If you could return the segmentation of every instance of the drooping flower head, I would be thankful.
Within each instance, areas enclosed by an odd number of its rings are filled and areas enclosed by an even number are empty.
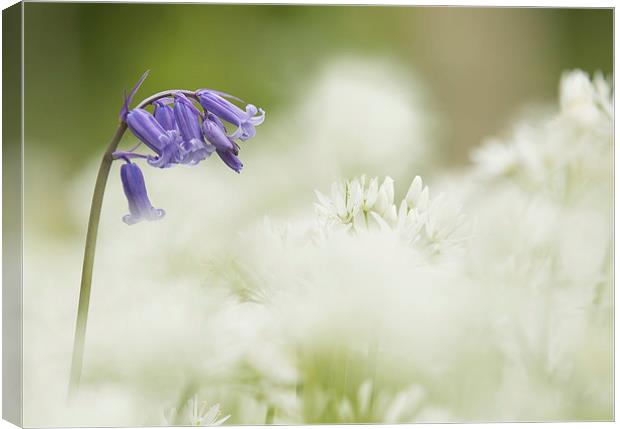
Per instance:
[[[121,179],[124,191],[128,201],[129,209],[130,213],[123,217],[123,221],[130,225],[138,222],[142,220],[156,220],[162,218],[165,214],[164,210],[153,207],[148,197],[143,175],[139,167],[132,162],[121,165]]]
[[[238,174],[244,166],[238,156],[240,148],[236,140],[245,141],[255,136],[257,127],[264,121],[265,111],[251,104],[245,104],[245,110],[229,100],[244,103],[241,99],[218,91],[203,89],[195,91],[177,90],[165,91],[150,98],[133,109],[128,108],[133,97],[146,77],[146,72],[126,98],[120,113],[120,119],[125,122],[134,135],[155,154],[142,154],[135,152],[139,145],[128,151],[118,151],[113,153],[114,159],[123,159],[135,167],[122,166],[121,177],[130,203],[130,221],[155,218],[146,208],[149,204],[143,203],[144,199],[148,202],[144,180],[138,167],[131,163],[131,159],[143,158],[150,166],[161,168],[168,168],[178,164],[195,165],[208,158],[215,152],[224,163]],[[235,131],[229,134],[224,123],[228,123],[236,127]],[[140,184],[142,190],[127,194],[127,189],[138,189]],[[146,109],[153,106],[153,113]],[[144,195],[137,199],[134,195]],[[133,177],[134,181],[128,180]]]

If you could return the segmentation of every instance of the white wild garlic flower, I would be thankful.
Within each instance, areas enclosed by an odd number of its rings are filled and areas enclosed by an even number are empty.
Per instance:
[[[447,246],[455,245],[464,240],[466,236],[464,232],[465,218],[459,205],[449,200],[442,194],[431,200],[429,188],[424,185],[420,176],[416,176],[404,198],[397,205],[394,200],[394,181],[387,176],[379,187],[378,177],[367,180],[366,175],[347,181],[333,182],[330,197],[316,191],[318,201],[315,205],[318,223],[327,231],[350,231],[357,234],[373,230],[396,232],[405,242],[435,254]]]
[[[332,228],[357,231],[368,228],[373,219],[371,218],[373,214],[392,219],[396,219],[396,213],[393,203],[394,193],[393,180],[388,176],[379,187],[377,178],[372,179],[366,184],[366,175],[349,181],[334,182],[331,187],[331,193],[329,197],[324,195],[319,191],[315,191],[318,201],[315,205],[319,219],[322,225]]]

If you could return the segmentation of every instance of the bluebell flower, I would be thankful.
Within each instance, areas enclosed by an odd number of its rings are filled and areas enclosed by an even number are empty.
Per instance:
[[[238,173],[240,172],[243,166],[242,162],[237,156],[239,152],[239,147],[232,139],[232,138],[226,135],[226,130],[223,124],[218,117],[210,113],[208,113],[203,124],[203,129],[205,136],[209,142],[215,146],[218,155],[223,160],[225,164]]]
[[[146,155],[135,152],[139,145],[127,151],[116,151],[112,154],[115,159],[123,159],[127,164],[122,167],[121,172],[124,187],[130,206],[130,214],[123,219],[127,223],[133,223],[141,219],[156,219],[163,216],[163,210],[153,209],[147,197],[143,178],[139,169],[132,161],[139,158],[145,159],[151,166],[165,168],[180,164],[195,165],[209,157],[216,151],[219,157],[229,168],[238,173],[243,169],[243,163],[238,157],[240,148],[237,141],[245,141],[255,136],[257,126],[264,122],[265,112],[251,104],[246,104],[244,110],[229,100],[245,104],[242,100],[229,94],[207,89],[202,89],[197,91],[177,90],[163,91],[145,100],[132,110],[129,109],[129,103],[147,74],[145,73],[137,84],[126,97],[120,113],[120,119],[125,122],[134,135],[155,154]],[[237,128],[233,133],[229,135],[225,122]],[[153,106],[153,114],[145,109]]]
[[[158,100],[153,103],[155,107],[153,115],[159,124],[167,131],[178,130],[174,112],[170,104],[174,101],[169,98],[164,98],[159,100]]]
[[[227,136],[225,128],[221,121],[214,114],[208,114],[203,123],[203,130],[206,138],[216,149],[223,150],[235,150],[235,144],[231,137]]]
[[[181,146],[183,150],[182,156],[183,158],[182,162],[187,163],[194,164],[199,162],[211,155],[215,148],[210,145],[205,143],[203,133],[201,127],[201,120],[202,114],[184,94],[180,93],[176,93],[174,99],[174,105],[173,109],[176,122],[182,139]]]
[[[153,207],[148,197],[143,175],[139,167],[133,163],[126,163],[121,166],[121,179],[124,191],[128,201],[129,213],[122,218],[126,224],[131,225],[144,220],[156,220],[162,218],[165,214],[164,209],[158,209]]]
[[[196,91],[196,95],[202,107],[206,110],[216,115],[225,121],[237,126],[237,130],[231,135],[231,138],[245,141],[255,136],[256,132],[255,127],[263,123],[265,116],[265,111],[251,104],[247,104],[244,111],[239,107],[226,99],[229,98],[241,102],[242,100],[230,95],[221,92],[205,89]]]
[[[166,131],[163,127],[150,112],[140,108],[137,108],[130,111],[126,117],[126,121],[129,128],[133,133],[139,139],[159,156],[153,157],[148,157],[149,164],[156,167],[165,168],[179,162],[181,155],[180,145],[181,141],[179,133],[175,130]]]
[[[158,154],[162,151],[164,146],[168,143],[168,135],[166,131],[150,112],[140,108],[137,108],[130,111],[126,117],[126,121],[129,128],[133,133],[137,137],[152,150]]]

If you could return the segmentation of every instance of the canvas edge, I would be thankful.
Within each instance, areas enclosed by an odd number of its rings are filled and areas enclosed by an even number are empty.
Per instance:
[[[22,283],[23,243],[23,113],[23,3],[21,2],[2,10],[2,50],[3,54],[2,79],[3,92],[2,139],[2,205],[2,261],[3,265],[2,276],[2,390],[2,418],[21,427],[23,412],[22,395],[23,391],[22,336]]]

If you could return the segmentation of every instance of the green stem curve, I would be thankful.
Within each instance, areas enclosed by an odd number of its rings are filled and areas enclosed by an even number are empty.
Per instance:
[[[78,308],[70,376],[69,389],[70,396],[75,393],[79,385],[82,370],[86,328],[91,290],[92,277],[100,215],[106,185],[113,160],[112,154],[116,149],[127,127],[126,122],[121,122],[118,127],[107,148],[101,161],[93,193],[87,231],[82,270]]]

